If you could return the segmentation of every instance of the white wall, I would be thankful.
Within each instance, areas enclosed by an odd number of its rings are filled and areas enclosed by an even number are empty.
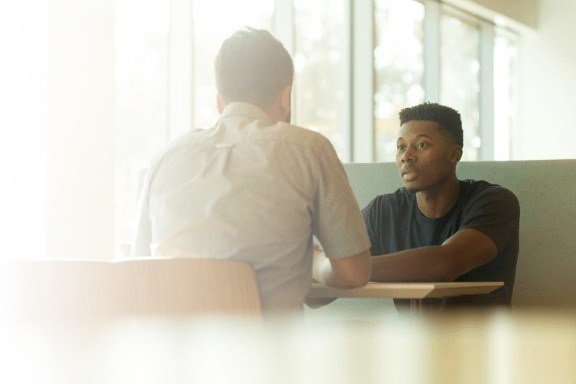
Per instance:
[[[525,25],[532,27],[536,27],[538,18],[538,2],[541,0],[514,0],[510,1],[494,0],[469,0],[477,4]]]
[[[511,157],[515,160],[576,158],[576,148],[571,144],[576,137],[576,54],[576,45],[573,41],[576,31],[576,0],[522,0],[508,1],[486,0],[446,0],[446,1],[480,13],[484,16],[521,29],[522,36],[520,41],[518,67],[518,108],[516,129],[513,133]],[[503,19],[494,16],[495,11],[507,17]]]
[[[573,143],[576,139],[576,45],[573,40],[576,35],[576,2],[572,0],[540,0],[539,18],[537,28],[527,30],[520,46],[519,75],[519,93],[520,107],[518,119],[518,127],[513,140],[513,159],[524,159],[576,158],[576,147]]]
[[[538,5],[540,0],[509,0],[505,1],[499,0],[443,0],[442,2],[447,3],[466,10],[487,19],[491,20],[498,19],[499,22],[511,22],[514,24],[518,23],[530,27],[536,27],[538,19]]]
[[[111,258],[113,254],[114,212],[114,141],[115,137],[114,98],[114,0],[52,0],[50,6],[49,32],[50,52],[48,75],[47,210],[47,256],[55,258]]]

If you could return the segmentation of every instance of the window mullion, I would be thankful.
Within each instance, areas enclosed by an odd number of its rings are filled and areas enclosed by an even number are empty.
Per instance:
[[[440,20],[441,14],[439,1],[433,0],[427,0],[425,3],[424,32],[424,37],[423,41],[424,47],[424,80],[425,100],[431,102],[439,102],[440,98],[440,70],[441,66],[440,55]]]
[[[275,0],[273,20],[273,29],[275,37],[282,42],[282,43],[291,55],[294,55],[295,51],[295,33],[294,10],[293,0]]]
[[[341,32],[344,34],[343,39],[344,43],[343,52],[343,57],[348,58],[342,63],[345,67],[343,72],[348,75],[344,80],[344,86],[346,90],[343,102],[341,107],[344,112],[342,124],[344,124],[343,135],[343,139],[346,144],[346,150],[341,160],[344,162],[353,162],[354,145],[353,130],[354,124],[353,117],[354,119],[353,88],[353,75],[352,71],[354,67],[352,50],[354,45],[352,27],[353,29],[353,0],[347,0],[345,3],[345,30]]]
[[[480,160],[494,160],[494,56],[495,34],[493,25],[485,22],[481,26],[481,41],[480,46],[481,52],[480,56],[481,60],[480,67],[481,72],[480,77],[481,88],[480,93],[480,131],[481,143]]]
[[[194,66],[193,55],[193,17],[192,2],[184,0],[170,0],[170,25],[168,38],[167,89],[167,126],[166,139],[170,140],[190,130],[194,123],[192,118],[194,107],[193,94],[194,96],[193,70]]]
[[[273,29],[274,36],[281,42],[293,58],[296,51],[295,34],[296,36],[295,29],[294,6],[292,0],[274,0]],[[298,109],[293,107],[296,106],[296,94],[297,90],[292,91],[292,122],[297,121],[298,117]]]
[[[352,23],[352,107],[351,118],[353,130],[352,135],[352,158],[354,162],[373,162],[375,158],[374,105],[373,97],[374,93],[374,68],[373,61],[374,39],[374,0],[356,0],[351,2]]]

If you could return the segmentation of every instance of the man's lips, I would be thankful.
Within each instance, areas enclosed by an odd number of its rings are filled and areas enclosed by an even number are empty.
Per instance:
[[[402,170],[401,171],[401,175],[404,181],[411,181],[417,178],[418,174],[417,170],[413,169],[404,169]]]

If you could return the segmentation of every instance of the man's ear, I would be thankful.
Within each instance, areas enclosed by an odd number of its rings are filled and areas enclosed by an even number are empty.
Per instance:
[[[452,150],[451,163],[456,164],[460,161],[463,154],[463,150],[461,146],[454,144],[452,146]]]
[[[291,116],[291,98],[292,86],[287,86],[281,91],[280,98],[280,111],[282,119],[281,120],[289,123]]]
[[[269,106],[264,109],[268,116],[275,122],[281,121],[290,123],[291,113],[291,94],[292,86],[287,86],[278,92]]]
[[[216,95],[217,108],[219,113],[221,114],[223,112],[225,105],[221,98],[219,94]]]

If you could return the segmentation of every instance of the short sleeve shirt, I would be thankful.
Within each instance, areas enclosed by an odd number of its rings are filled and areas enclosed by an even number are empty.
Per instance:
[[[139,205],[133,256],[190,257],[242,260],[252,264],[257,274],[265,311],[300,309],[310,286],[314,235],[320,241],[327,256],[331,258],[349,257],[369,249],[370,245],[363,219],[343,168],[331,143],[318,133],[282,122],[273,123],[262,110],[248,103],[231,103],[224,110],[217,124],[208,130],[190,132],[175,142],[154,161],[148,173]]]
[[[512,192],[502,187],[483,181],[461,180],[459,197],[453,209],[441,218],[428,218],[421,213],[416,202],[416,195],[405,188],[398,189],[395,193],[378,196],[364,208],[363,213],[371,241],[371,255],[388,254],[418,247],[440,245],[451,236],[462,229],[475,229],[485,234],[493,240],[498,249],[498,254],[492,261],[459,277],[455,281],[504,281],[505,286],[487,295],[465,296],[440,300],[442,304],[496,304],[509,305],[511,300],[518,254],[519,208],[518,200]]]

